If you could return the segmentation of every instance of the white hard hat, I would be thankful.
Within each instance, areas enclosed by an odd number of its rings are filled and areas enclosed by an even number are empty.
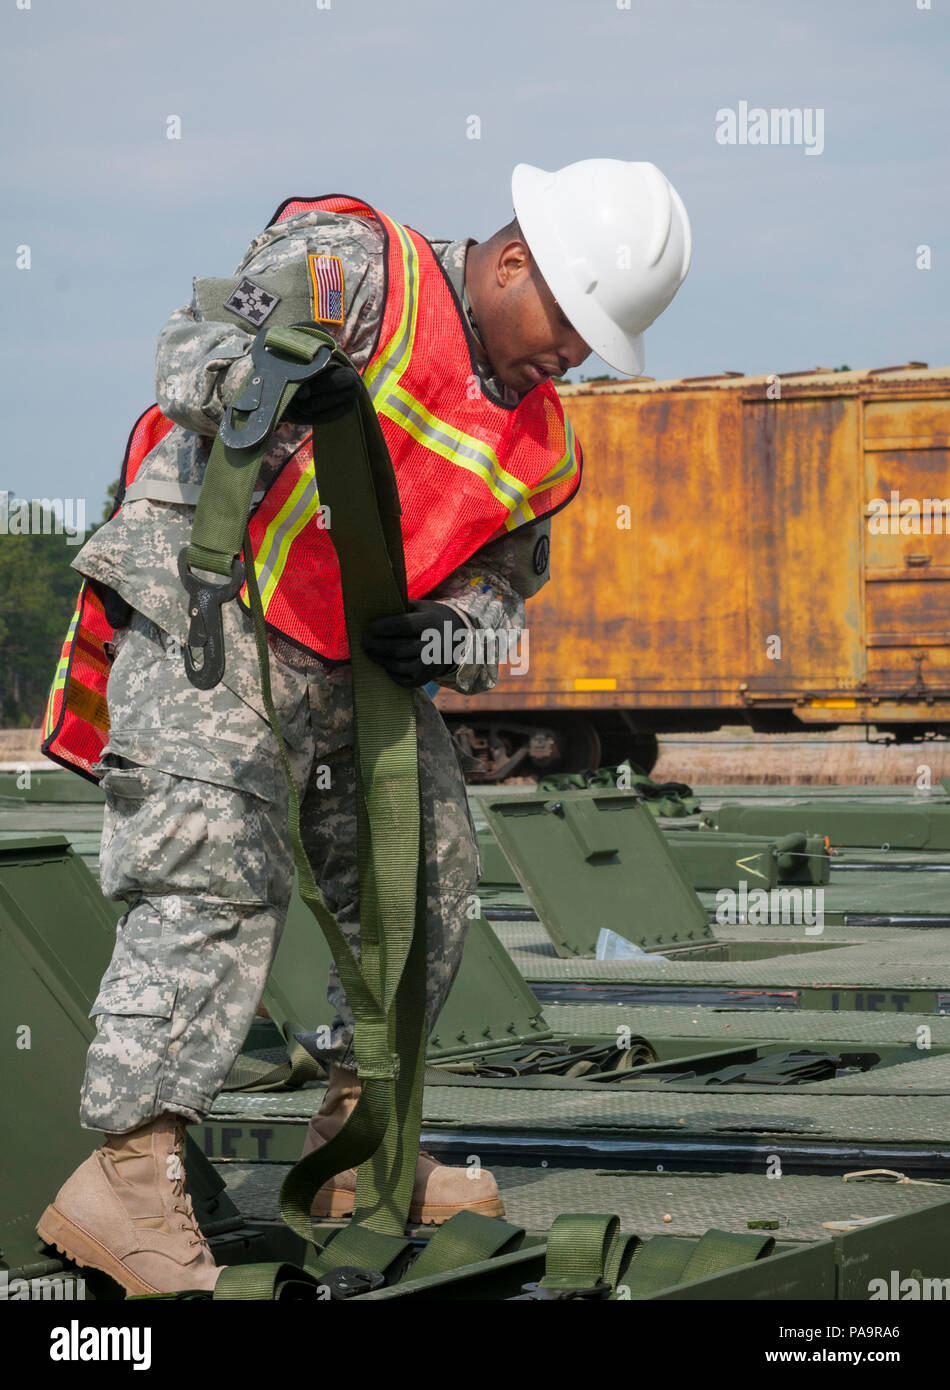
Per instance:
[[[642,376],[644,365],[643,332],[669,305],[686,276],[690,264],[691,238],[688,216],[677,192],[653,163],[590,158],[551,173],[523,163],[514,168],[511,185],[514,210],[528,246],[547,285],[572,326],[598,356],[619,371]]]

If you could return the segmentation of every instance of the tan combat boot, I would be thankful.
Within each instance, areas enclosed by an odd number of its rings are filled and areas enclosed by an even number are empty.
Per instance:
[[[108,1135],[103,1147],[93,1152],[69,1177],[35,1228],[43,1241],[58,1248],[73,1262],[105,1272],[130,1294],[166,1293],[194,1289],[213,1289],[220,1271],[197,1224],[190,1197],[185,1193],[182,1154],[185,1119],[168,1113],[126,1134]]]
[[[504,1216],[505,1209],[494,1178],[482,1169],[475,1178],[471,1169],[454,1168],[443,1165],[425,1151],[421,1151],[418,1159],[408,1220],[415,1224],[440,1224],[462,1210],[473,1210],[492,1217]],[[360,1086],[356,1074],[331,1064],[329,1084],[321,1108],[310,1122],[303,1149],[302,1156],[318,1148],[337,1132],[353,1110],[360,1094]],[[355,1167],[338,1174],[317,1191],[311,1207],[311,1217],[321,1220],[346,1217],[353,1213],[357,1174]]]

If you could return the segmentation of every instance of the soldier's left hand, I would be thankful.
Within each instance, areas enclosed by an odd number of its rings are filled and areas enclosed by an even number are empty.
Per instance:
[[[351,409],[360,392],[360,376],[351,366],[332,360],[325,369],[299,387],[284,411],[284,419],[303,424],[323,424],[339,419]]]
[[[453,659],[457,639],[468,632],[467,626],[454,609],[431,600],[410,601],[409,612],[375,619],[369,625],[362,641],[363,651],[386,669],[395,682],[409,688],[423,685],[444,676],[457,669],[459,663]]]

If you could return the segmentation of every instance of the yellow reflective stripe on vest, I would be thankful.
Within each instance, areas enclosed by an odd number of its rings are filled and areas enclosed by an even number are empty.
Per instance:
[[[403,227],[392,222],[402,253],[405,292],[399,323],[392,336],[364,377],[378,415],[384,415],[405,430],[423,447],[481,477],[492,494],[509,512],[508,529],[535,518],[527,499],[577,470],[572,441],[568,440],[565,456],[533,490],[502,467],[494,450],[483,441],[462,431],[436,416],[400,385],[400,379],[410,360],[415,343],[418,308],[419,260],[414,246]]]
[[[378,412],[377,398],[385,399],[386,394],[398,381],[408,364],[414,342],[418,312],[419,266],[418,255],[405,229],[398,224],[393,223],[402,251],[404,292],[400,320],[389,341],[364,373],[364,380]]]
[[[397,386],[391,390],[380,412],[401,426],[419,443],[433,452],[481,477],[495,498],[510,511],[526,501],[530,494],[526,485],[502,468],[490,447],[442,421],[401,387]]]
[[[254,561],[262,604],[265,615],[284,572],[293,542],[320,507],[312,459],[278,513],[269,521]],[[410,358],[417,317],[419,268],[415,250],[404,229],[393,222],[402,250],[405,292],[399,324],[389,341],[363,375],[373,401],[397,383]]]
[[[282,576],[293,542],[311,518],[319,511],[320,505],[312,458],[286,501],[267,527],[255,559],[255,567],[262,602],[265,614]]]
[[[78,604],[68,629],[60,659],[55,672],[53,682],[49,693],[43,732],[44,739],[51,736],[54,726],[54,707],[56,694],[65,688],[67,673],[80,614]]]
[[[577,470],[576,436],[566,411],[563,417],[564,421],[566,445],[565,452],[555,465],[528,494],[532,497],[575,475]],[[535,511],[526,503],[514,511],[505,521],[505,527],[510,531],[530,520],[535,519]]]

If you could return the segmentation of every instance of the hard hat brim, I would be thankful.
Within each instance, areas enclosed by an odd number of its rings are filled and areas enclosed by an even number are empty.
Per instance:
[[[612,321],[567,269],[567,254],[557,236],[552,219],[546,214],[546,198],[553,175],[536,167],[521,163],[514,168],[511,183],[513,208],[532,255],[549,289],[573,327],[595,354],[611,367],[630,376],[643,375],[645,361],[643,334],[627,334]]]

